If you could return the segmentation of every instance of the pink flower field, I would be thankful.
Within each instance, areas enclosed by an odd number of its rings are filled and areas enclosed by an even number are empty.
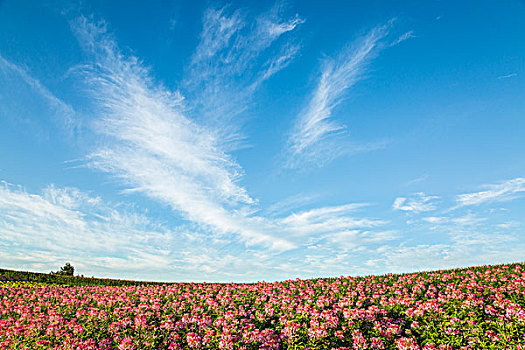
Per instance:
[[[6,282],[0,285],[0,349],[280,349],[426,349],[525,349],[525,264],[511,264],[411,274],[286,281],[272,283],[238,284],[186,283],[134,286],[65,286],[26,282]]]

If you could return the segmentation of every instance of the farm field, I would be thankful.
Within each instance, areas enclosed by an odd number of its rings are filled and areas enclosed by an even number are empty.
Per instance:
[[[293,280],[271,283],[237,284],[199,283],[143,284],[137,282],[112,280],[57,277],[55,281],[46,275],[0,271],[4,277],[0,285],[0,349],[287,349],[525,349],[525,265],[520,263],[506,265],[473,267],[461,269],[394,275],[303,280]]]

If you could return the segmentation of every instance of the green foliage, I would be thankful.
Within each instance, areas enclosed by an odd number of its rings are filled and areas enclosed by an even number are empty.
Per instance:
[[[55,275],[68,276],[73,276],[74,274],[74,268],[68,261],[59,271],[55,272],[52,271],[51,274]]]
[[[66,274],[52,274],[10,270],[4,269],[0,269],[0,282],[29,282],[40,283],[50,285],[73,286],[127,286],[150,285],[162,285],[168,283],[158,282],[134,281],[126,280],[102,278],[89,277],[65,275]]]

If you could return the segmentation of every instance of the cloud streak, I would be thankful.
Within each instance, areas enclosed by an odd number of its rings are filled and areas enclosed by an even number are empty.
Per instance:
[[[385,225],[385,221],[370,219],[355,219],[349,214],[367,205],[360,203],[351,203],[346,205],[316,208],[298,213],[294,213],[280,220],[279,223],[284,226],[286,230],[298,233],[303,236],[317,234],[339,233],[354,229],[363,228],[370,228]]]
[[[8,60],[0,54],[0,76],[2,76],[5,83],[0,83],[0,89],[4,88],[8,89],[12,88],[7,83],[13,79],[19,79],[26,85],[33,94],[43,99],[48,108],[51,113],[51,118],[71,136],[79,127],[78,122],[75,118],[75,112],[72,106],[57,97],[45,86],[37,79],[30,74],[27,69]],[[5,106],[13,101],[5,100],[1,103]],[[5,96],[8,97],[8,91],[6,91]]]
[[[394,46],[399,44],[402,42],[412,38],[415,38],[414,31],[408,31],[397,38],[394,42],[390,44],[390,46]]]
[[[203,18],[203,26],[200,36],[200,41],[193,55],[183,83],[185,93],[188,97],[188,111],[194,118],[211,125],[219,132],[223,144],[231,150],[243,147],[244,136],[240,130],[245,119],[241,117],[250,109],[253,95],[262,83],[290,64],[297,55],[301,45],[294,43],[291,33],[305,21],[297,15],[288,19],[282,19],[283,8],[277,5],[268,11],[257,16],[238,10],[232,10],[229,5],[221,8],[210,8],[205,11]]]
[[[509,73],[511,74],[502,75],[497,77],[498,80],[508,79],[509,78],[516,77],[517,75],[517,73]]]
[[[296,119],[286,147],[287,159],[286,166],[293,168],[305,163],[312,163],[323,164],[338,156],[340,152],[334,144],[329,142],[333,137],[344,132],[346,127],[332,119],[333,110],[343,101],[347,91],[363,78],[367,67],[372,59],[376,56],[382,47],[381,40],[388,35],[390,24],[376,27],[344,49],[334,58],[326,59],[323,64],[319,80],[310,100]]]
[[[429,196],[422,193],[415,193],[411,198],[403,197],[399,197],[395,199],[392,208],[395,210],[417,213],[431,211],[437,209],[433,201],[440,197],[434,196]]]
[[[171,263],[168,256],[174,233],[153,223],[144,215],[131,210],[120,209],[75,188],[58,188],[52,185],[47,187],[39,194],[32,194],[4,183],[0,187],[0,259],[2,266],[33,268],[38,270],[54,268],[72,259],[80,271],[88,271],[107,274],[108,268],[115,271],[145,270],[149,268],[156,269],[168,267]]]
[[[497,184],[483,185],[487,190],[471,193],[456,195],[456,201],[457,205],[453,209],[460,207],[479,205],[491,202],[501,202],[513,200],[521,195],[525,192],[525,178],[518,177],[518,178],[511,179]]]

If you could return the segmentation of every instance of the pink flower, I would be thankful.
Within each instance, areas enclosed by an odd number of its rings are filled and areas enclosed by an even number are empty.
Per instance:
[[[197,333],[191,332],[186,335],[186,340],[188,344],[189,347],[192,348],[198,349],[201,348],[202,343],[201,341],[201,337]]]
[[[118,347],[119,350],[130,350],[135,349],[134,345],[133,344],[133,338],[128,336],[126,336],[120,343]]]
[[[396,345],[398,350],[420,350],[420,348],[417,344],[414,339],[403,337],[396,341]]]

